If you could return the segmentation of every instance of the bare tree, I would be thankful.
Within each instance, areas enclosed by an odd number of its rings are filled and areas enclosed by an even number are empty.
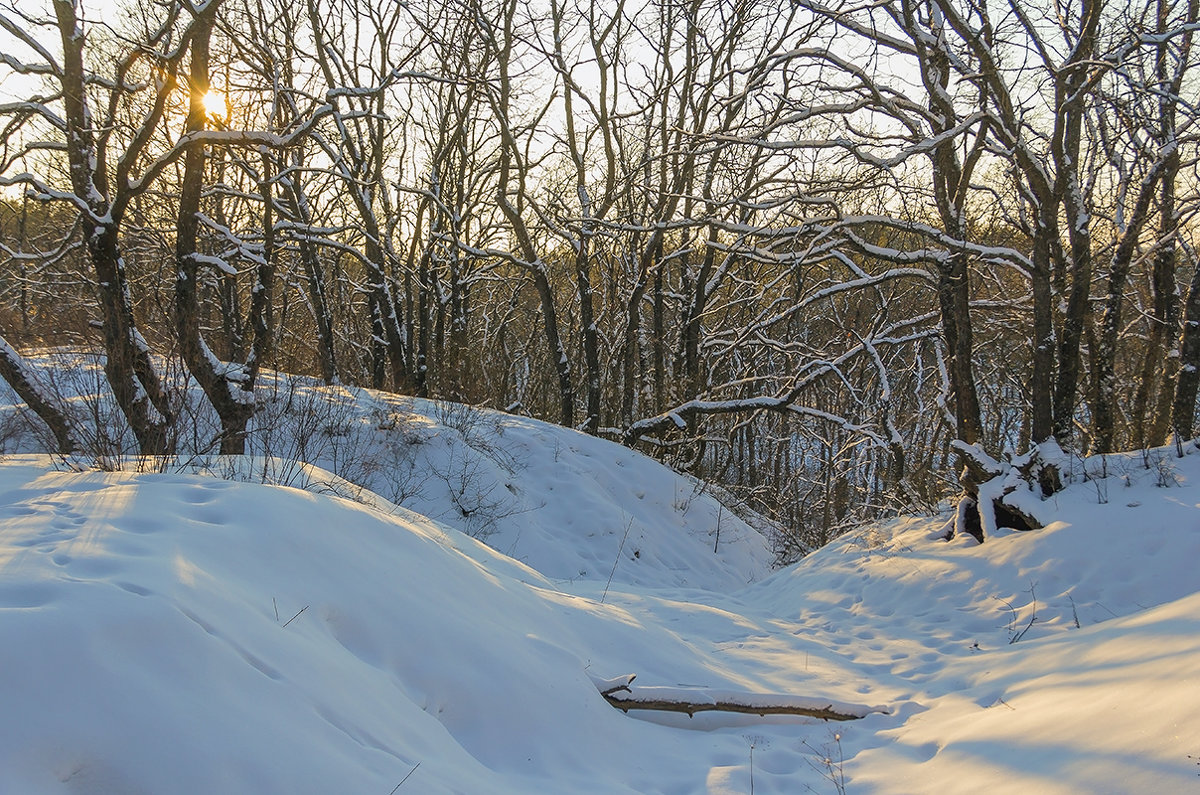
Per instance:
[[[115,61],[111,77],[103,77],[88,66],[88,31],[75,0],[53,0],[53,21],[16,11],[0,16],[0,24],[32,53],[28,62],[17,62],[17,70],[47,77],[53,93],[5,106],[7,140],[18,137],[26,143],[9,150],[0,170],[0,183],[21,186],[38,201],[66,201],[79,213],[81,234],[94,272],[103,325],[107,379],[143,453],[160,454],[171,450],[170,427],[174,414],[167,391],[152,361],[150,349],[138,328],[120,243],[120,228],[128,206],[181,151],[153,152],[151,145],[174,90],[179,63],[193,30],[179,19],[180,5],[172,4],[138,40],[121,43],[122,53]],[[54,27],[61,43],[61,58],[44,48],[35,30]],[[69,183],[60,187],[49,169],[60,155],[66,159]],[[28,170],[13,175],[14,165],[33,160],[46,170],[40,176]]]
[[[333,127],[315,138],[342,181],[343,189],[355,210],[362,237],[360,260],[365,268],[373,334],[385,352],[392,369],[392,389],[400,390],[412,378],[413,372],[391,273],[397,258],[386,230],[388,192],[383,174],[390,128],[386,93],[404,73],[414,48],[401,48],[406,13],[400,4],[383,7],[351,0],[342,0],[327,6],[315,0],[307,0],[307,10],[315,47],[314,55],[325,80]],[[381,388],[384,383],[377,377],[374,386]]]
[[[1194,246],[1183,247],[1191,263],[1192,276],[1184,304],[1182,330],[1180,342],[1180,367],[1177,377],[1172,406],[1171,428],[1178,440],[1194,438],[1197,395],[1200,390],[1200,259]]]
[[[201,263],[223,269],[231,268],[224,260],[208,258],[198,250],[198,231],[201,220],[201,197],[204,185],[205,151],[203,139],[194,139],[186,144],[178,217],[175,255],[176,265],[175,301],[176,325],[181,354],[190,372],[200,385],[215,409],[221,422],[220,450],[222,454],[240,454],[244,452],[246,424],[254,410],[253,382],[245,369],[219,360],[205,340],[200,328],[198,286]],[[206,5],[192,10],[195,16],[187,84],[189,100],[185,131],[189,134],[199,133],[206,129],[208,112],[205,101],[209,88],[209,49],[220,0],[211,0]],[[257,285],[256,294],[269,291],[272,283],[269,278],[267,283]],[[269,192],[265,205],[270,206]]]
[[[498,172],[495,202],[514,240],[513,251],[492,251],[523,270],[531,280],[538,297],[547,361],[556,378],[558,422],[573,427],[575,414],[574,380],[570,358],[564,344],[558,307],[549,264],[541,252],[536,233],[526,217],[534,166],[528,136],[551,106],[549,101],[535,103],[530,120],[523,120],[513,79],[519,68],[519,3],[515,0],[500,0],[499,5],[488,9],[477,3],[466,4],[464,11],[474,23],[494,66],[494,73],[485,76],[485,93],[499,136]]]

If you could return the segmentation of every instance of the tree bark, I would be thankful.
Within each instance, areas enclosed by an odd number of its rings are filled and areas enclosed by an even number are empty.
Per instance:
[[[202,142],[194,140],[187,145],[178,215],[175,259],[177,276],[175,290],[176,329],[181,355],[190,373],[200,385],[216,412],[221,424],[220,453],[239,455],[244,453],[246,425],[254,410],[253,382],[248,382],[248,373],[239,365],[220,361],[207,344],[200,327],[198,238],[200,205],[204,182],[205,147]],[[189,133],[203,131],[206,126],[205,96],[209,87],[209,44],[220,0],[213,0],[198,13],[191,45],[191,63],[188,88],[190,97],[186,129]]]
[[[79,449],[74,425],[67,413],[65,406],[58,397],[49,392],[19,354],[0,335],[0,375],[26,404],[46,425],[53,435],[57,446],[57,452],[68,456]]]

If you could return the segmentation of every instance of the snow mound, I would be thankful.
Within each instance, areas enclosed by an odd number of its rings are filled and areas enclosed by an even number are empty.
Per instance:
[[[373,426],[378,441],[364,445],[366,459],[377,449],[388,464],[350,477],[402,507],[455,528],[559,582],[600,581],[649,587],[684,587],[730,592],[769,574],[774,555],[766,538],[715,499],[705,484],[687,478],[622,445],[540,421],[479,408],[363,391],[356,393],[355,422]]]
[[[603,645],[683,647],[665,638],[621,639],[648,634],[625,610],[555,592],[541,576],[462,536],[426,521],[389,517],[366,506],[309,492],[188,475],[52,471],[25,463],[0,465],[0,698],[0,792],[261,793],[389,792],[411,772],[407,787],[416,792],[532,792],[548,777],[569,792],[638,792],[638,784],[621,785],[609,769],[617,758],[650,770],[662,738],[640,753],[626,746],[632,734],[663,733],[662,728],[626,718],[604,702],[587,671],[594,641],[583,641],[574,627],[596,625]]]
[[[769,540],[715,499],[705,484],[689,479],[624,446],[544,422],[487,409],[407,397],[365,389],[324,386],[310,379],[266,372],[257,391],[262,407],[252,422],[248,448],[256,463],[231,462],[212,455],[218,424],[194,383],[181,393],[191,425],[179,440],[179,468],[285,485],[308,486],[313,466],[370,492],[371,502],[382,500],[464,532],[559,582],[596,581],[652,587],[680,587],[732,591],[769,574],[774,558]],[[104,377],[95,361],[60,351],[29,358],[59,393],[68,395],[85,426],[95,417],[108,418],[102,437],[117,453],[134,454],[134,446],[109,398],[96,389]],[[0,452],[47,453],[45,435],[19,405],[0,380]]]

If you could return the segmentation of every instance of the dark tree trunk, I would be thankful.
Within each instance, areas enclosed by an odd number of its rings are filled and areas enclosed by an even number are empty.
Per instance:
[[[1177,248],[1175,238],[1180,220],[1176,200],[1176,181],[1181,165],[1181,152],[1176,148],[1168,155],[1159,196],[1159,239],[1166,242],[1156,255],[1153,274],[1156,328],[1161,334],[1160,339],[1172,339],[1178,333],[1180,302],[1175,279]],[[1155,75],[1158,88],[1159,139],[1163,144],[1177,140],[1177,100],[1186,72],[1194,62],[1191,56],[1195,32],[1189,31],[1180,39],[1178,52],[1172,53],[1173,44],[1165,35],[1156,48]],[[1175,357],[1164,358],[1163,370],[1146,440],[1150,446],[1158,446],[1165,442],[1168,428],[1173,426],[1173,401],[1175,386],[1182,360]],[[1156,11],[1156,32],[1165,34],[1171,27],[1172,3],[1168,0],[1158,0]],[[1187,0],[1183,23],[1194,26],[1200,15],[1200,1]],[[1194,295],[1194,285],[1189,292],[1189,301]],[[1192,320],[1199,319],[1193,312]]]
[[[150,349],[135,324],[125,271],[116,240],[116,227],[104,227],[88,239],[88,248],[96,271],[106,352],[105,373],[118,405],[129,422],[143,455],[164,455],[172,451],[170,432],[174,417],[167,394],[151,358]]]
[[[1186,296],[1180,344],[1180,367],[1175,387],[1171,418],[1172,430],[1178,439],[1190,439],[1194,437],[1197,394],[1200,387],[1200,260],[1194,266],[1191,282]]]
[[[1170,423],[1170,407],[1179,360],[1166,355],[1167,340],[1177,337],[1179,318],[1179,298],[1175,278],[1176,253],[1174,243],[1170,239],[1171,230],[1163,229],[1175,214],[1171,213],[1160,228],[1160,237],[1167,240],[1156,253],[1153,265],[1152,281],[1153,304],[1146,352],[1134,402],[1134,445],[1139,448],[1160,446],[1164,444]]]
[[[666,348],[666,332],[664,286],[665,268],[660,265],[655,269],[652,305],[653,309],[652,327],[653,349],[653,392],[654,396],[653,411],[657,413],[665,408],[667,401],[665,392],[666,374],[665,352]]]
[[[966,257],[962,255],[954,255],[946,266],[938,271],[938,292],[943,334],[951,359],[949,368],[954,404],[957,437],[968,444],[975,444],[982,438],[981,418],[977,391],[971,363],[973,347],[969,286]]]
[[[590,273],[591,269],[590,230],[585,230],[581,236],[580,245],[576,255],[576,281],[580,304],[580,326],[582,334],[586,388],[586,418],[581,429],[588,433],[596,435],[600,426],[601,396],[601,368],[599,354],[599,334],[594,313],[594,301]]]
[[[221,422],[220,453],[237,455],[244,453],[247,422],[254,412],[253,384],[244,368],[220,361],[206,343],[200,326],[198,238],[200,205],[204,181],[205,148],[202,142],[194,141],[187,145],[177,227],[175,304],[177,337],[183,360],[213,406]],[[191,49],[190,99],[187,132],[198,132],[205,129],[206,119],[204,96],[208,89],[209,43],[219,1],[215,1],[203,9],[197,18]]]
[[[275,210],[273,194],[273,164],[269,155],[264,153],[262,157],[263,174],[260,189],[264,204],[262,217],[263,229],[263,252],[261,260],[256,266],[254,284],[251,294],[248,323],[252,333],[251,348],[247,363],[247,389],[252,393],[260,368],[273,354],[272,335],[276,258]]]
[[[46,425],[54,436],[58,452],[67,455],[79,450],[74,427],[67,414],[65,407],[57,397],[46,390],[37,377],[28,367],[22,358],[8,343],[4,338],[0,336],[0,375],[26,404]]]
[[[383,390],[386,384],[387,364],[387,347],[385,338],[384,323],[375,293],[371,292],[368,296],[367,308],[369,316],[371,333],[369,343],[369,361],[372,389]]]
[[[401,391],[409,385],[410,377],[405,358],[405,346],[403,330],[389,283],[385,261],[385,253],[380,241],[380,231],[373,212],[365,198],[360,198],[360,213],[362,217],[366,239],[364,250],[369,288],[373,298],[381,333],[379,341],[383,346],[392,371],[392,390]],[[355,197],[362,192],[355,190]]]
[[[1091,247],[1091,236],[1089,231],[1072,226],[1070,235],[1073,267],[1072,272],[1072,282],[1059,338],[1057,379],[1055,385],[1053,411],[1055,439],[1064,447],[1070,448],[1074,428],[1075,406],[1081,367],[1080,349],[1088,316],[1092,267]]]
[[[84,242],[95,271],[106,353],[105,372],[116,401],[138,441],[142,455],[160,455],[171,451],[169,432],[174,417],[168,396],[151,359],[149,348],[136,326],[128,283],[118,241],[119,228],[125,202],[110,202],[103,160],[97,156],[93,125],[87,103],[83,57],[85,38],[72,0],[54,0],[54,10],[63,48],[60,79],[66,131],[66,149],[73,192],[84,208]],[[161,97],[154,110],[161,114]]]
[[[1095,431],[1095,452],[1103,453],[1112,452],[1116,441],[1115,411],[1117,398],[1116,355],[1121,323],[1121,314],[1127,281],[1141,230],[1149,215],[1160,177],[1168,163],[1160,159],[1142,181],[1136,203],[1130,214],[1126,227],[1118,239],[1110,268],[1109,285],[1095,359],[1096,396],[1094,421]]]
[[[641,305],[652,283],[653,271],[659,268],[663,242],[662,232],[656,230],[641,254],[638,277],[632,289],[626,305],[626,321],[622,349],[622,371],[621,420],[627,426],[632,423],[634,414],[638,409],[636,399],[639,389],[639,375],[643,369],[643,354],[640,343],[641,325]]]
[[[1045,238],[1049,231],[1044,227],[1038,230],[1034,242],[1034,267],[1030,275],[1033,300],[1032,372],[1030,385],[1031,403],[1031,442],[1036,445],[1053,438],[1053,377],[1054,363],[1053,296],[1049,250],[1049,242]]]
[[[702,342],[702,317],[707,309],[708,295],[708,282],[711,277],[715,259],[715,248],[709,244],[704,252],[699,269],[695,276],[691,299],[688,304],[682,330],[683,374],[687,383],[687,398],[700,393],[701,387],[700,347]],[[716,230],[712,227],[708,237],[709,243],[716,243]]]
[[[543,331],[546,341],[548,353],[552,360],[551,365],[557,376],[560,419],[560,424],[569,427],[574,427],[574,393],[569,359],[560,337],[553,295],[545,264],[539,262],[532,270],[535,288],[539,296],[542,311]]]
[[[1115,408],[1117,383],[1115,369],[1115,359],[1121,320],[1121,310],[1128,273],[1128,263],[1114,263],[1109,276],[1109,287],[1102,318],[1095,367],[1096,392],[1094,426],[1094,451],[1100,453],[1113,452],[1115,439]]]
[[[430,258],[430,254],[427,250],[421,257],[418,276],[417,317],[418,324],[415,366],[413,378],[415,393],[422,397],[428,396],[428,388],[427,377],[429,366],[433,317],[436,306],[433,291]]]

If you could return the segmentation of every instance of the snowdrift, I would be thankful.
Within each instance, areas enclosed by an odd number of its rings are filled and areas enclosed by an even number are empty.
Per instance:
[[[0,704],[0,792],[388,792],[420,763],[407,785],[418,792],[531,792],[548,774],[564,792],[639,791],[637,767],[652,768],[664,738],[640,745],[633,735],[664,730],[623,716],[603,702],[587,671],[639,648],[683,662],[694,655],[686,644],[649,631],[628,611],[557,592],[543,577],[473,541],[424,521],[392,517],[352,502],[292,489],[184,475],[53,471],[28,463],[0,465],[0,573]],[[613,762],[634,767],[613,780]]]

